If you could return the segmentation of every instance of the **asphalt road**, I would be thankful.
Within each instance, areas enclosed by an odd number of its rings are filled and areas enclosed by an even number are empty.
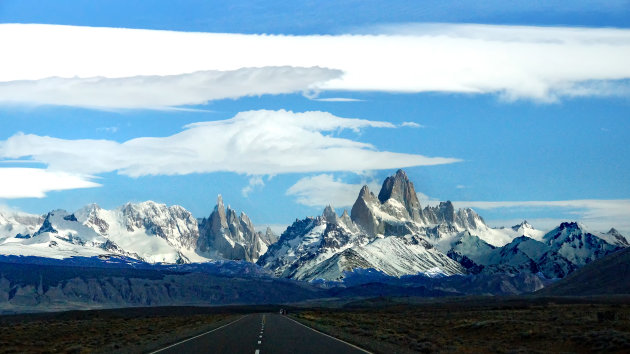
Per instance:
[[[284,353],[342,353],[366,353],[366,351],[302,325],[287,317],[276,314],[250,314],[224,326],[209,332],[175,344],[154,352],[159,354],[175,353],[179,354],[192,353],[245,353],[249,354]]]

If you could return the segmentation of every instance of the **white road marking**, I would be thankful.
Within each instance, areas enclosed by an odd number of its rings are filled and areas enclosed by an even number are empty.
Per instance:
[[[260,353],[259,349],[256,349],[255,352],[255,354],[259,354]]]
[[[182,341],[176,343],[164,348],[160,349],[157,350],[150,353],[151,354],[157,353],[173,347],[186,342],[197,338],[226,327],[248,316],[249,315],[245,315],[229,323],[222,326],[195,336]]]
[[[287,316],[282,316],[282,317],[292,321],[299,325],[318,333],[348,345],[363,352],[371,354],[371,352],[352,344],[340,339],[327,334],[319,331],[303,324]]]
[[[258,341],[258,344],[261,344],[261,341]]]

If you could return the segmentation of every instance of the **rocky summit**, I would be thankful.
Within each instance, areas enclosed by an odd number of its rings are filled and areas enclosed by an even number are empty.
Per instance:
[[[263,233],[255,231],[253,223],[245,213],[238,214],[232,209],[229,206],[225,209],[221,195],[218,195],[217,204],[214,210],[209,217],[202,220],[199,228],[200,234],[197,244],[199,250],[203,252],[210,253],[214,252],[224,259],[243,260],[254,262],[263,254],[267,251],[268,246],[272,243],[274,236],[270,229]]]
[[[277,276],[301,280],[339,281],[358,269],[373,269],[386,275],[397,277],[421,273],[435,277],[460,274],[507,275],[529,274],[549,278],[561,278],[598,259],[629,246],[625,237],[613,228],[605,233],[596,232],[579,223],[567,222],[547,232],[535,228],[525,221],[512,227],[492,228],[472,209],[457,209],[449,200],[430,206],[421,206],[414,185],[403,170],[399,170],[385,179],[377,196],[363,185],[349,213],[346,209],[339,215],[331,205],[327,206],[319,216],[297,220],[278,238],[269,228],[264,232],[257,231],[249,217],[225,205],[220,194],[212,212],[207,218],[197,219],[182,206],[168,206],[150,201],[125,204],[109,211],[93,203],[72,213],[55,209],[43,216],[4,212],[0,213],[0,255],[30,256],[63,259],[75,257],[108,257],[114,255],[149,263],[203,263],[215,260],[238,260],[256,263]]]
[[[150,201],[138,203],[127,203],[113,210],[106,210],[93,203],[72,213],[62,210],[54,210],[43,216],[11,213],[0,214],[0,255],[20,255],[64,259],[74,257],[102,257],[117,255],[150,263],[181,263],[204,262],[215,260],[243,260],[254,262],[277,238],[269,228],[265,233],[256,232],[250,219],[243,213],[239,216],[230,208],[225,209],[220,195],[217,204],[209,218],[198,221],[191,213],[181,206],[168,206]]]
[[[360,268],[372,268],[392,276],[398,276],[422,273],[434,276],[472,273],[497,274],[539,274],[548,278],[561,278],[589,262],[627,246],[627,240],[614,229],[605,234],[592,232],[575,223],[565,224],[547,233],[536,229],[526,222],[510,228],[490,228],[473,209],[456,209],[450,201],[422,208],[413,184],[404,171],[398,170],[394,175],[386,178],[377,196],[366,186],[362,187],[348,217],[347,210],[338,217],[331,206],[326,207],[321,216],[298,220],[283,233],[278,241],[259,259],[258,264],[272,271],[278,276],[306,280],[342,280],[347,272]]]

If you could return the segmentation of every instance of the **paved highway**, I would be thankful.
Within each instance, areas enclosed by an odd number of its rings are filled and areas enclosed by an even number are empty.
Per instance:
[[[172,353],[180,354],[189,353],[238,353],[257,354],[276,353],[280,354],[287,353],[332,353],[351,354],[368,352],[350,344],[316,331],[284,316],[276,314],[250,314],[224,326],[159,350],[153,353],[165,354]]]

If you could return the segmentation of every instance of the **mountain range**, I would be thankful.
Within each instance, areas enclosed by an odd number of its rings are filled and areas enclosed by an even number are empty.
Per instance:
[[[373,269],[387,276],[398,277],[420,273],[432,277],[502,274],[508,276],[531,274],[544,279],[562,278],[583,266],[629,245],[625,237],[614,229],[606,233],[595,232],[578,223],[566,222],[547,232],[536,229],[526,222],[507,228],[492,228],[472,209],[455,209],[450,200],[434,206],[421,206],[413,184],[403,170],[399,170],[384,181],[378,195],[363,187],[350,211],[344,210],[339,216],[331,206],[326,207],[320,216],[297,220],[285,230],[279,238],[269,229],[259,233],[247,215],[225,207],[220,194],[213,212],[206,218],[198,219],[181,206],[169,206],[153,202],[129,203],[112,210],[106,210],[93,203],[72,213],[57,209],[41,216],[11,212],[0,212],[0,255],[30,256],[63,259],[74,257],[120,257],[148,263],[178,264],[201,263],[217,260],[241,260],[254,263],[278,277],[310,281],[320,280],[341,282],[356,269]]]
[[[112,210],[103,209],[94,203],[72,213],[62,210],[54,210],[43,216],[39,216],[20,213],[0,213],[0,255],[16,255],[45,257],[61,259],[72,257],[109,256],[123,256],[149,263],[168,263],[179,264],[217,260],[237,260],[256,261],[277,238],[269,228],[265,233],[257,232],[246,214],[239,214],[229,207],[225,208],[220,195],[216,207],[209,217],[199,221],[189,212],[181,206],[168,206],[150,201],[139,203],[129,203]]]
[[[339,217],[329,205],[322,215],[299,220],[292,224],[258,261],[259,265],[272,271],[278,276],[303,280],[342,280],[346,273],[358,268],[372,268],[394,277],[418,273],[447,276],[459,274],[518,274],[522,272],[539,275],[545,278],[561,278],[590,262],[628,246],[627,240],[613,228],[608,233],[595,233],[577,223],[563,223],[549,232],[538,231],[526,222],[509,228],[492,228],[472,209],[455,209],[450,201],[440,203],[436,206],[421,207],[414,186],[401,169],[395,175],[387,178],[377,196],[366,186],[362,187],[349,215],[346,210]]]

